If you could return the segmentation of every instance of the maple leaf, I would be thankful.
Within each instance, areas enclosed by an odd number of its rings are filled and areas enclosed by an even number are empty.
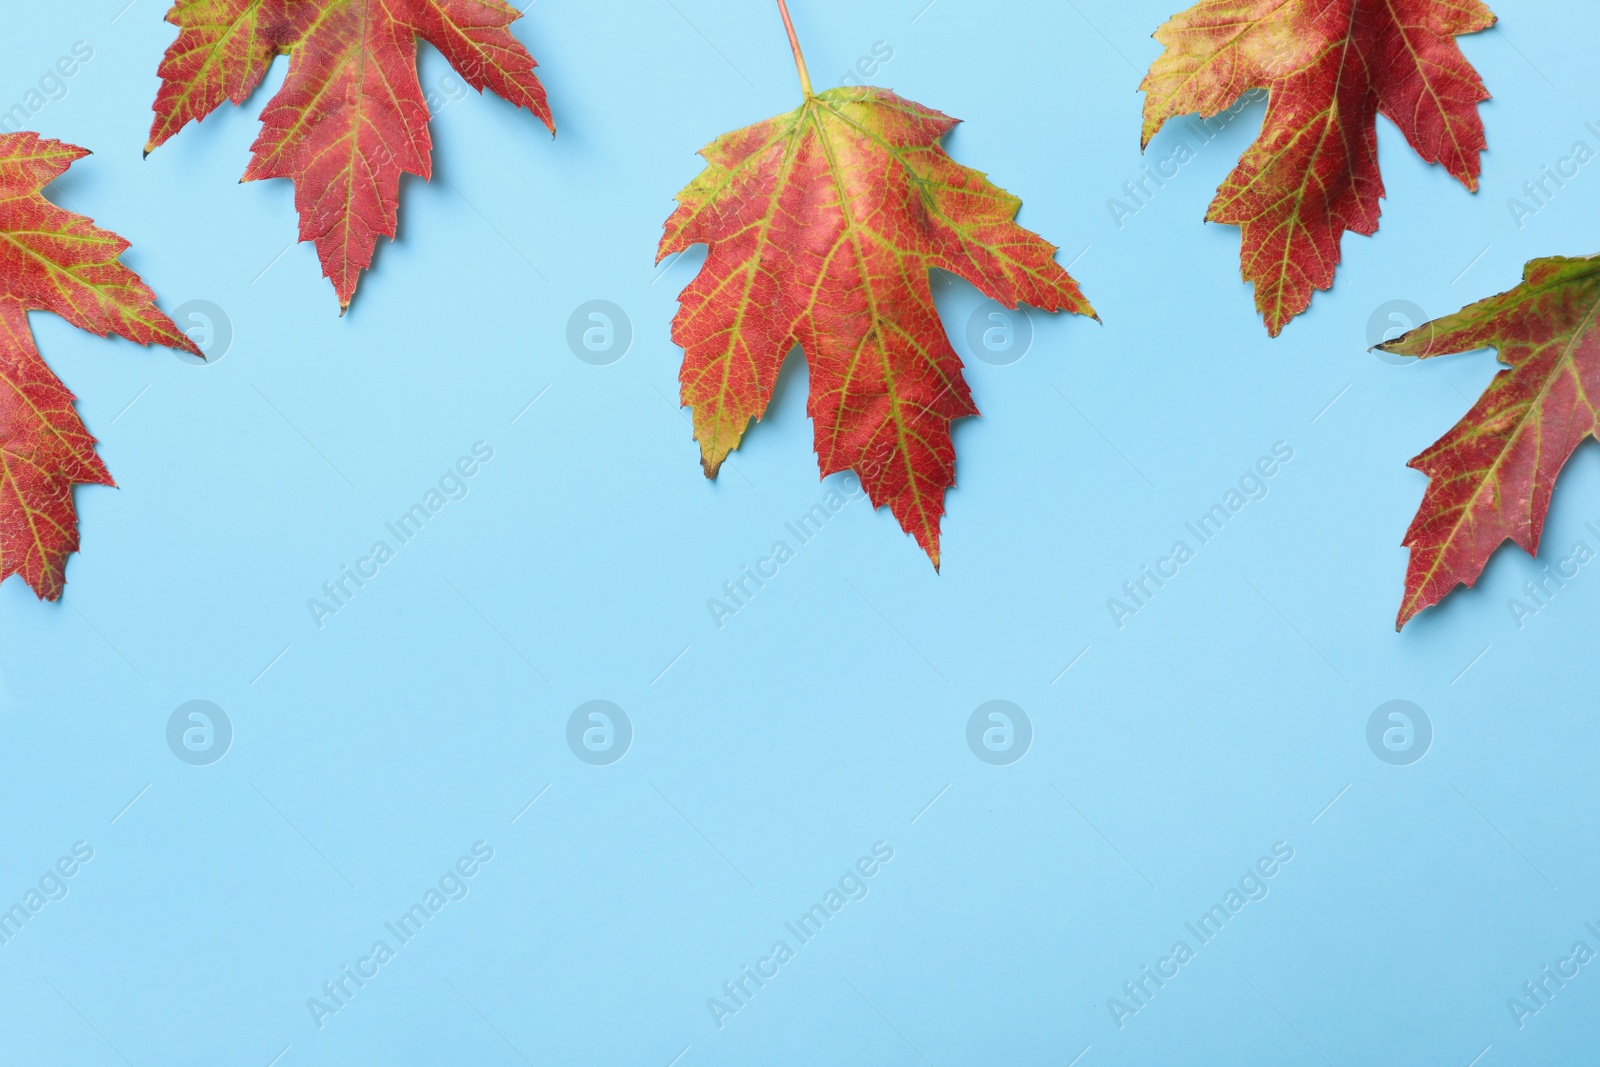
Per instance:
[[[95,442],[73,407],[74,397],[38,354],[27,320],[28,310],[50,310],[80,328],[102,336],[114,333],[141,344],[159,344],[199,354],[198,348],[155,306],[153,292],[117,260],[129,242],[50,202],[42,194],[42,188],[88,152],[84,149],[23,132],[0,134],[0,580],[19,573],[41,599],[58,599],[63,590],[66,557],[78,549],[79,539],[72,491],[74,484],[115,484],[95,451]]]
[[[1551,257],[1527,263],[1522,284],[1376,346],[1382,351],[1425,357],[1493,347],[1510,370],[1499,372],[1467,415],[1442,438],[1408,463],[1431,480],[1403,542],[1411,551],[1397,630],[1419,611],[1440,601],[1458,584],[1473,586],[1493,553],[1508,539],[1535,555],[1558,473],[1579,444],[1597,433],[1600,410],[1600,258]]]
[[[539,117],[554,134],[554,122],[531,55],[507,28],[522,15],[502,0],[177,0],[165,18],[181,31],[164,56],[146,156],[190,121],[203,119],[225,100],[240,105],[260,82],[276,54],[291,55],[288,77],[262,113],[263,125],[243,180],[283,177],[293,180],[302,241],[312,240],[343,309],[348,308],[362,271],[370,265],[378,236],[395,238],[401,173],[431,176],[427,105],[416,72],[416,40],[432,43],[475,90],[488,89]]]
[[[657,260],[701,242],[709,246],[705,265],[682,293],[671,336],[686,352],[680,373],[682,403],[691,408],[705,474],[714,477],[747,428],[768,406],[784,357],[798,343],[810,366],[809,413],[822,474],[856,470],[875,507],[886,505],[937,566],[944,493],[955,482],[951,421],[978,413],[932,300],[928,271],[935,267],[960,275],[999,303],[1095,315],[1077,285],[1054,260],[1055,246],[1013,222],[1021,201],[950,158],[939,145],[957,121],[880,88],[840,88],[813,94],[783,0],[779,2],[801,77],[804,102],[794,111],[724,135],[701,151],[709,166],[678,195],[679,207],[666,222]]]
[[[1273,337],[1309,306],[1314,290],[1331,288],[1345,230],[1371,236],[1377,228],[1384,189],[1377,159],[1376,116],[1381,112],[1398,126],[1410,145],[1426,162],[1437,163],[1475,192],[1486,139],[1476,105],[1490,96],[1453,38],[1489,28],[1497,19],[1480,0],[1203,0],[1162,25],[1153,36],[1166,48],[1139,85],[1145,94],[1142,147],[1169,118],[1194,112],[1213,117],[1251,89],[1266,88],[1271,94],[1261,133],[1216,193],[1205,218],[1242,228],[1241,273],[1255,287],[1255,303]]]

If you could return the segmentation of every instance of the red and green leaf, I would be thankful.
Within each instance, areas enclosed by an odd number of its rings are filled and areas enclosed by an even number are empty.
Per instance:
[[[1473,586],[1493,553],[1508,539],[1535,555],[1558,473],[1578,446],[1598,431],[1600,394],[1600,258],[1553,258],[1530,261],[1520,285],[1378,346],[1381,350],[1424,358],[1491,347],[1510,369],[1499,373],[1464,418],[1441,439],[1409,462],[1430,478],[1420,509],[1403,541],[1411,551],[1397,630],[1421,610],[1440,601],[1457,585]]]
[[[935,267],[960,275],[1001,304],[1095,314],[1076,284],[1054,260],[1055,247],[1014,222],[1020,201],[945,154],[939,142],[957,121],[880,88],[840,88],[812,95],[802,67],[805,101],[794,111],[722,136],[701,151],[709,166],[677,196],[680,205],[666,223],[657,259],[699,243],[709,245],[706,263],[682,293],[671,336],[686,352],[680,374],[682,403],[691,408],[704,471],[713,478],[746,429],[767,410],[784,357],[799,344],[810,368],[809,408],[822,474],[854,469],[876,507],[886,505],[938,566],[943,497],[956,475],[951,422],[978,413],[933,303],[928,272]]]
[[[283,177],[294,181],[301,240],[312,240],[343,309],[349,306],[362,272],[370,266],[378,236],[396,235],[399,184],[402,173],[431,176],[427,105],[416,74],[416,42],[420,38],[435,46],[474,89],[488,89],[539,117],[554,133],[554,123],[531,56],[508,28],[521,14],[501,0],[177,0],[166,18],[181,30],[164,57],[146,155],[192,120],[199,121],[227,100],[240,105],[262,79],[276,54],[291,55],[289,74],[262,114],[263,128],[243,180]]]
[[[115,334],[141,344],[158,344],[197,353],[198,349],[155,305],[153,292],[118,260],[130,244],[84,217],[57,207],[42,196],[42,188],[88,152],[80,148],[25,133],[0,134],[0,580],[19,573],[40,598],[57,599],[63,593],[66,557],[80,547],[72,486],[79,484],[115,484],[95,451],[95,442],[73,407],[74,396],[39,356],[26,317],[30,310],[52,311],[75,326],[101,336]]]
[[[1255,288],[1255,303],[1273,337],[1309,306],[1314,290],[1331,288],[1344,232],[1376,233],[1384,189],[1377,158],[1376,118],[1380,112],[1397,125],[1413,149],[1427,162],[1441,164],[1470,190],[1475,190],[1486,140],[1477,105],[1489,96],[1480,78],[1459,50],[1455,36],[1489,29],[1496,18],[1480,0],[1203,0],[1160,26],[1154,37],[1166,48],[1140,84],[1146,94],[1142,142],[1145,146],[1168,119],[1194,111],[1211,118],[1252,89],[1265,88],[1271,94],[1261,133],[1217,192],[1205,218],[1242,228],[1241,273]]]

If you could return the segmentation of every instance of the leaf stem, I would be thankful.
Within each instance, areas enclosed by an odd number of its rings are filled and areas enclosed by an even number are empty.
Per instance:
[[[809,101],[814,95],[810,79],[797,36],[793,26],[785,0],[776,0],[791,47],[804,97]]]

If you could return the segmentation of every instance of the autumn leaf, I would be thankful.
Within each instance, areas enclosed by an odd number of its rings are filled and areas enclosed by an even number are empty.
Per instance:
[[[349,307],[361,272],[370,265],[377,237],[395,237],[401,173],[430,177],[431,142],[427,128],[428,110],[416,71],[416,40],[421,37],[440,51],[469,84],[481,92],[486,88],[539,117],[554,133],[554,124],[532,57],[507,27],[521,15],[502,0],[178,0],[165,17],[181,30],[159,67],[161,80],[146,155],[190,121],[203,119],[225,100],[241,104],[262,79],[276,54],[292,56],[287,77],[262,114],[263,128],[243,180],[283,177],[294,181],[301,239],[314,241],[326,276],[333,282],[342,309]]]
[[[1600,258],[1552,257],[1527,263],[1522,284],[1377,346],[1382,351],[1425,357],[1492,347],[1511,369],[1498,373],[1474,406],[1453,429],[1408,464],[1430,478],[1420,509],[1403,540],[1411,551],[1397,630],[1421,610],[1440,601],[1458,584],[1473,585],[1494,552],[1508,539],[1536,555],[1557,474],[1577,447],[1596,432],[1600,413]]]
[[[19,573],[41,599],[58,599],[63,591],[66,557],[80,547],[72,490],[75,484],[115,484],[95,451],[95,442],[73,407],[74,396],[40,358],[26,318],[29,310],[52,311],[77,327],[102,336],[113,333],[141,344],[158,344],[199,354],[197,347],[155,306],[153,292],[117,260],[129,242],[94,226],[89,219],[59,208],[44,198],[42,188],[88,152],[83,149],[24,132],[0,134],[0,580]]]
[[[680,374],[682,403],[691,408],[705,474],[711,478],[769,404],[783,359],[798,343],[811,369],[808,408],[823,476],[848,469],[857,472],[875,507],[886,505],[937,566],[944,493],[955,482],[951,421],[978,413],[932,300],[928,272],[935,267],[960,275],[1001,304],[1095,314],[1076,284],[1054,260],[1055,247],[1013,221],[1021,202],[946,155],[939,142],[957,121],[880,88],[840,88],[813,94],[783,0],[779,3],[801,75],[804,102],[794,111],[722,136],[701,151],[708,167],[678,195],[679,207],[666,222],[657,260],[701,242],[709,247],[705,265],[682,293],[671,336],[686,352]]]
[[[1255,303],[1273,337],[1309,306],[1314,290],[1331,288],[1344,232],[1376,233],[1384,189],[1377,159],[1376,117],[1380,112],[1397,125],[1415,151],[1428,162],[1441,164],[1470,190],[1475,190],[1486,139],[1476,106],[1490,95],[1453,38],[1492,27],[1496,18],[1480,0],[1203,0],[1160,26],[1154,37],[1166,48],[1140,84],[1146,94],[1142,140],[1144,147],[1169,118],[1194,112],[1213,117],[1251,89],[1266,88],[1271,94],[1261,133],[1217,192],[1205,218],[1242,228],[1241,273],[1255,288]]]

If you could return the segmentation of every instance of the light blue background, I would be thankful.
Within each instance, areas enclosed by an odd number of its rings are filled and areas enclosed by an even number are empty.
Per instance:
[[[1393,633],[1406,556],[1399,543],[1425,482],[1404,463],[1458,420],[1496,369],[1488,352],[1394,367],[1365,352],[1373,310],[1406,299],[1437,315],[1515,283],[1526,258],[1600,250],[1600,162],[1518,229],[1505,202],[1600,120],[1593,4],[1496,0],[1503,28],[1462,41],[1492,90],[1482,192],[1472,196],[1380,122],[1385,214],[1376,238],[1347,237],[1337,286],[1270,342],[1237,275],[1238,231],[1201,223],[1207,201],[1259,124],[1259,104],[1205,148],[1179,127],[1161,134],[1148,160],[1188,138],[1196,158],[1119,230],[1106,205],[1140,169],[1138,81],[1176,0],[798,1],[795,17],[816,82],[831,86],[880,40],[895,51],[876,82],[966,120],[946,146],[1026,201],[1020,220],[1059,245],[1106,324],[1035,314],[1033,350],[1010,367],[968,360],[981,418],[961,423],[940,576],[888,515],[853,502],[722,630],[705,604],[820,497],[800,361],[717,483],[706,483],[675,395],[674,299],[700,258],[652,267],[655,239],[704,142],[798,103],[787,45],[770,2],[538,0],[515,29],[541,62],[560,136],[494,98],[452,101],[433,119],[435,181],[405,180],[400,228],[344,319],[296,225],[288,182],[239,184],[262,104],[284,75],[140,161],[160,54],[173,37],[158,0],[14,6],[0,44],[3,108],[81,39],[95,56],[32,124],[93,151],[50,194],[134,242],[126,258],[169,308],[204,299],[225,308],[235,339],[210,368],[33,317],[42,353],[69,385],[121,488],[79,490],[83,537],[63,603],[41,605],[17,579],[0,587],[1,905],[13,901],[78,840],[95,856],[0,954],[3,1064],[1055,1064],[1543,1064],[1592,1062],[1600,1035],[1600,963],[1589,966],[1519,1031],[1505,1003],[1600,922],[1594,565],[1519,629],[1507,605],[1541,564],[1503,549],[1478,586]],[[1105,603],[1280,439],[1295,459],[1121,630]],[[495,459],[321,630],[307,602],[480,439]],[[306,1005],[480,839],[496,853],[455,901],[320,1030]],[[1121,1030],[1106,1004],[1279,840],[1295,859]],[[706,1005],[879,840],[895,850],[869,886],[720,1030]],[[1545,551],[1600,544],[1600,461],[1587,447],[1561,477]],[[1017,702],[1034,724],[1032,750],[1010,767],[980,763],[964,740],[971,711],[996,697]],[[624,707],[636,734],[620,763],[591,767],[566,747],[568,714],[596,697]],[[1395,768],[1367,749],[1367,717],[1390,698],[1416,701],[1436,730],[1425,759]],[[224,760],[194,768],[167,749],[166,719],[191,698],[224,707],[236,734]],[[620,363],[592,367],[567,349],[567,317],[591,298],[626,308],[635,339]],[[938,300],[959,349],[977,293],[951,281]],[[421,78],[435,92],[448,67],[423,46]]]

